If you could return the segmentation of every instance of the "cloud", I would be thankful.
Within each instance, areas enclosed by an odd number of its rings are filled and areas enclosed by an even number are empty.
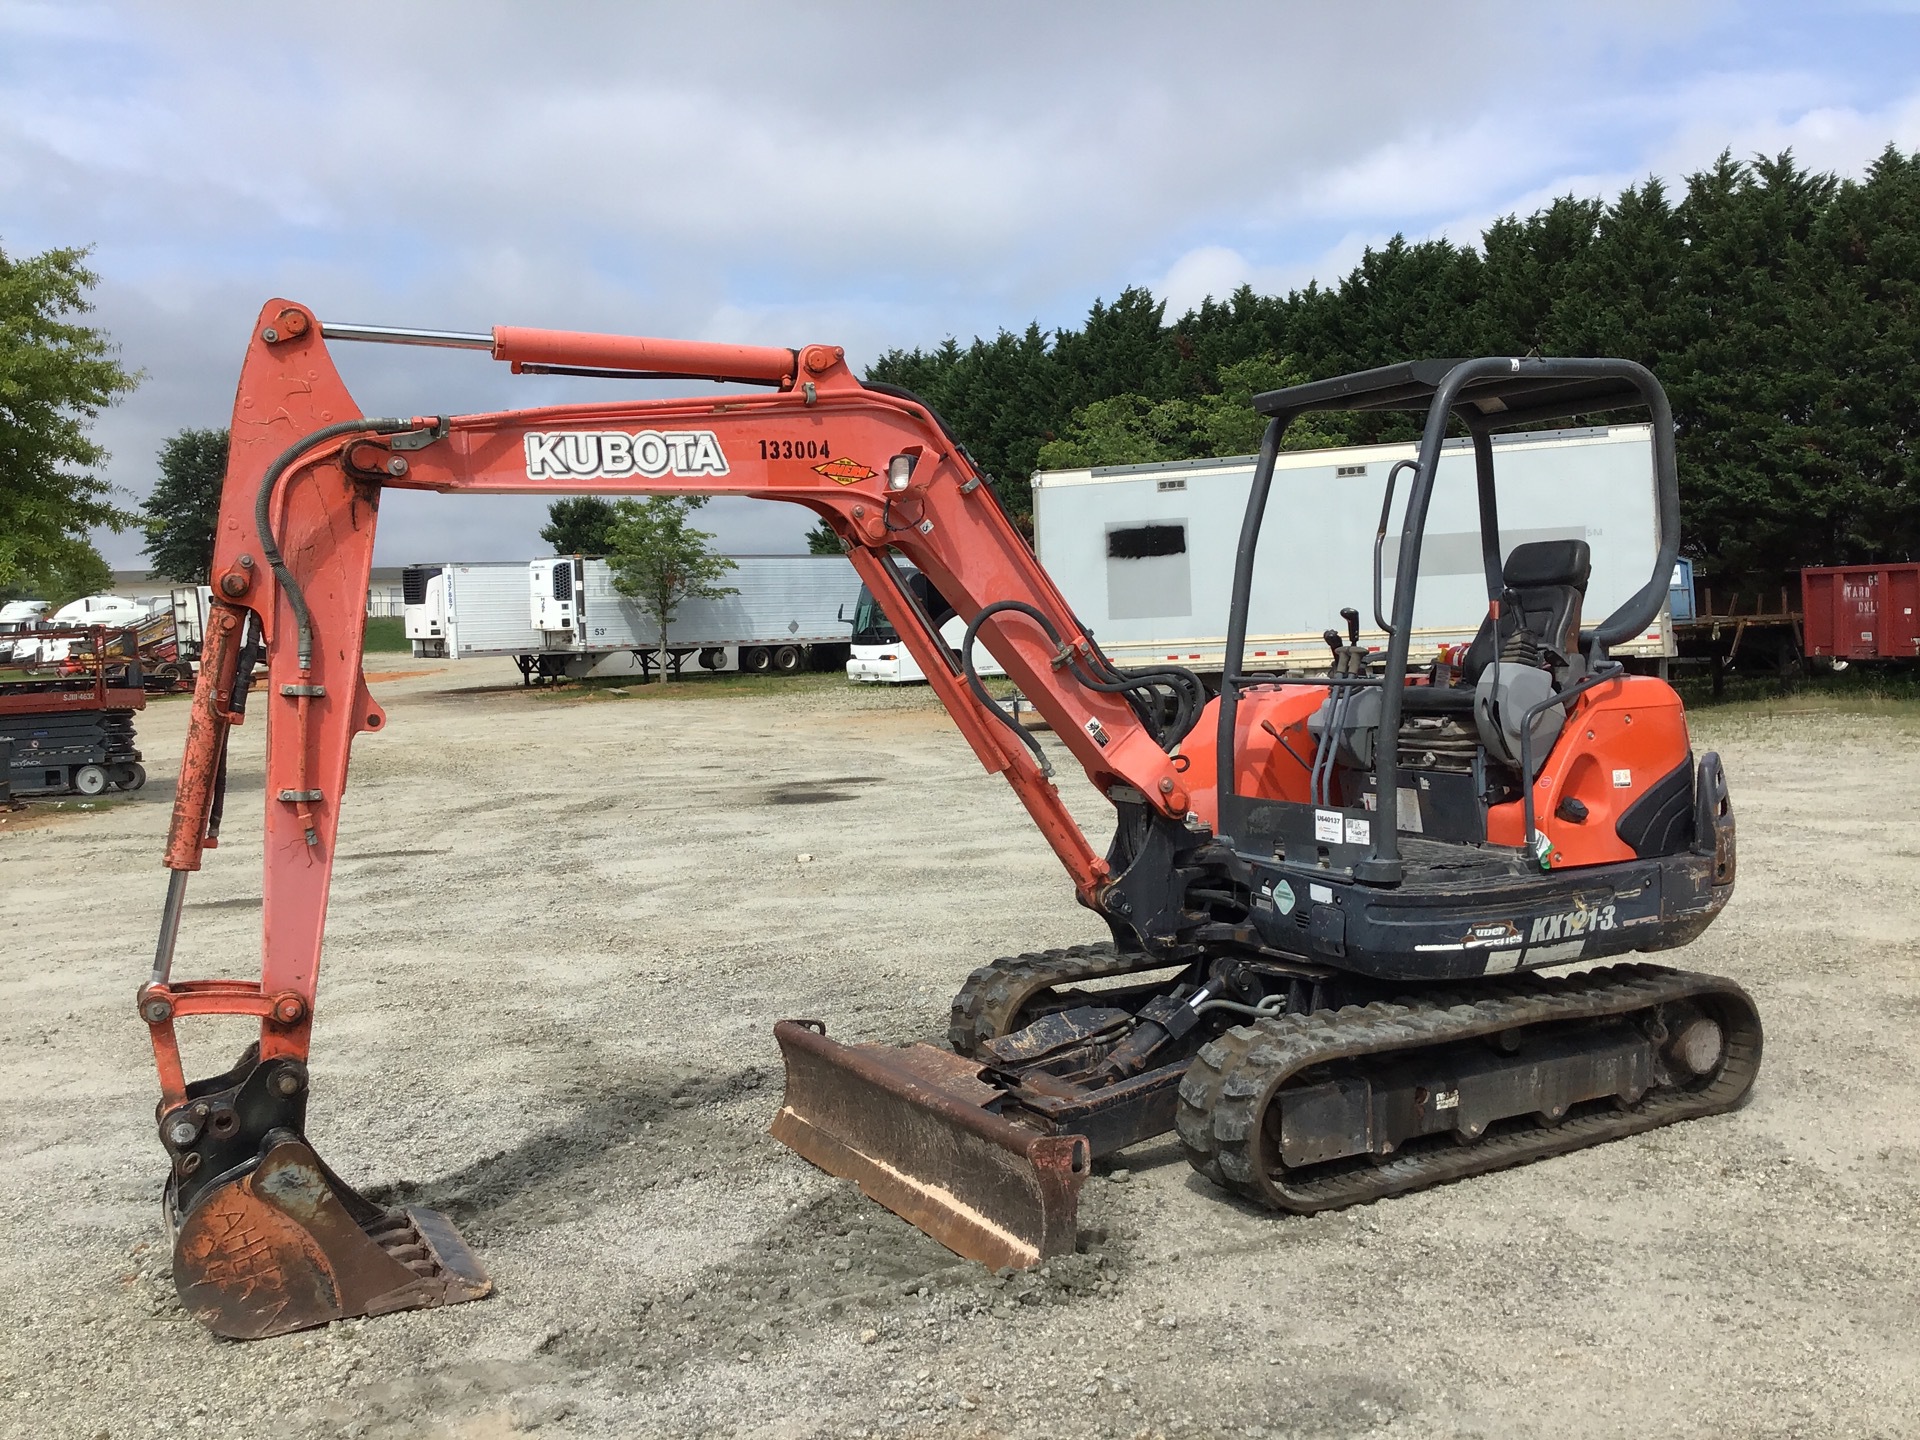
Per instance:
[[[863,363],[893,346],[1081,320],[1094,297],[1148,282],[1175,312],[1246,282],[1265,292],[1338,275],[1370,240],[1467,224],[1572,181],[1599,184],[1713,150],[1789,137],[1804,158],[1852,156],[1915,130],[1906,18],[1869,13],[1840,24],[1717,4],[1520,8],[1483,3],[1278,9],[1252,0],[1178,9],[1141,3],[897,5],[528,6],[497,0],[275,6],[0,3],[0,207],[9,251],[96,241],[100,320],[149,380],[101,425],[117,483],[144,494],[159,441],[186,424],[223,424],[248,326],[266,295],[292,295],[337,318],[468,329],[511,323],[788,344],[830,340]],[[515,379],[480,358],[360,348],[339,357],[366,408],[479,410],[608,391]],[[530,503],[408,497],[382,511],[382,563],[473,544],[473,559],[531,553]],[[755,548],[800,535],[742,504],[707,512],[726,544]],[[1778,29],[1791,71],[1740,49]],[[125,537],[107,542],[114,559],[137,564]]]

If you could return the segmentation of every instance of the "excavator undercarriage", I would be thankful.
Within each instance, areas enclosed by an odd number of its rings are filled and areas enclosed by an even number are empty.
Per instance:
[[[841,1045],[817,1018],[776,1025],[788,1081],[772,1133],[970,1259],[1024,1267],[1074,1247],[1079,1191],[1096,1160],[1170,1131],[1202,1176],[1259,1206],[1300,1213],[1378,1199],[1728,1109],[1751,1088],[1762,1050],[1756,1008],[1735,983],[1622,958],[1686,945],[1725,907],[1735,880],[1735,818],[1717,756],[1694,757],[1677,695],[1660,680],[1629,674],[1607,651],[1657,613],[1679,541],[1671,414],[1653,377],[1624,360],[1422,361],[1256,396],[1268,423],[1234,573],[1226,667],[1217,695],[1178,666],[1120,672],[1073,614],[959,442],[916,396],[856,378],[834,346],[788,350],[517,329],[471,334],[325,325],[305,307],[273,300],[262,310],[242,375],[213,566],[215,595],[165,860],[171,874],[152,975],[137,997],[160,1071],[159,1135],[171,1165],[164,1203],[182,1302],[218,1334],[247,1338],[489,1294],[486,1271],[444,1215],[374,1204],[328,1169],[304,1134],[322,932],[351,744],[386,725],[361,673],[362,612],[382,488],[468,493],[737,493],[801,504],[828,522],[985,769],[1006,777],[1110,941],[996,961],[973,972],[952,1003],[948,1045]],[[1426,410],[1420,457],[1388,472],[1374,559],[1375,645],[1349,608],[1325,670],[1255,673],[1247,668],[1247,602],[1275,458],[1291,420],[1314,409]],[[1660,529],[1649,580],[1596,626],[1582,623],[1591,557],[1577,538],[1501,546],[1491,431],[1630,406],[1648,409]],[[328,338],[483,349],[518,372],[737,382],[764,390],[469,415],[361,418],[326,352]],[[258,980],[175,977],[186,881],[220,841],[229,729],[245,721],[258,660],[267,740],[262,964]],[[1422,669],[1409,665],[1415,580],[1383,598],[1381,559],[1400,470],[1408,468],[1397,575],[1414,577],[1444,440],[1455,422],[1469,430],[1489,609],[1474,642]],[[252,1017],[259,1039],[228,1073],[189,1082],[174,1029],[203,1014]],[[1051,778],[1062,751],[1114,808],[1115,835],[1103,856],[1090,845]],[[992,701],[973,666],[975,642],[988,648],[1053,732],[1046,746]],[[942,639],[926,601],[932,594],[970,621],[957,652]]]

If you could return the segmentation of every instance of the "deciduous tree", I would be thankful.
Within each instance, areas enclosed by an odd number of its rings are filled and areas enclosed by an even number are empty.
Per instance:
[[[73,319],[92,309],[86,294],[98,279],[83,263],[87,251],[67,247],[16,260],[0,251],[0,588],[54,582],[85,573],[97,576],[106,569],[87,536],[94,526],[123,530],[136,517],[113,501],[113,487],[96,472],[108,456],[89,434],[89,424],[107,404],[136,387],[139,377],[121,366],[107,334]]]
[[[667,631],[681,603],[688,599],[717,599],[736,591],[719,583],[722,576],[736,568],[732,560],[711,551],[713,536],[690,525],[691,513],[706,503],[703,496],[655,495],[622,500],[614,504],[608,558],[618,592],[635,600],[657,628],[658,681],[664,683],[670,679]]]
[[[538,533],[554,553],[605,556],[613,551],[611,533],[615,518],[615,505],[597,496],[577,496],[557,499],[549,506],[549,523]]]

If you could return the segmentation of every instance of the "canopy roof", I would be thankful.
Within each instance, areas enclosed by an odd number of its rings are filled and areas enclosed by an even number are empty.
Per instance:
[[[1532,420],[1647,405],[1646,398],[1622,361],[1582,359],[1527,359],[1498,360],[1501,369],[1469,379],[1457,394],[1456,407],[1475,409],[1485,416],[1515,412],[1514,420]],[[1314,411],[1420,410],[1428,408],[1446,375],[1466,360],[1438,359],[1407,362],[1258,394],[1252,402],[1257,412],[1269,416]]]

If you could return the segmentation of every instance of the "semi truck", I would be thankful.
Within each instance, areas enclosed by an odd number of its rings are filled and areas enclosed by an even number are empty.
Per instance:
[[[656,671],[659,640],[657,627],[638,602],[619,593],[607,560],[574,554],[517,562],[409,566],[402,574],[405,632],[417,657],[512,656],[527,680]],[[708,672],[786,673],[839,666],[847,660],[851,619],[860,591],[859,580],[845,556],[746,556],[737,556],[720,583],[732,592],[713,600],[683,600],[668,628],[667,664],[676,675],[688,661]]]
[[[1222,671],[1232,566],[1193,558],[1233,555],[1238,544],[1256,457],[1241,457],[1041,472],[1032,477],[1037,554],[1081,620],[1119,668],[1175,663],[1213,677]],[[1266,554],[1286,557],[1258,568],[1248,615],[1247,664],[1257,670],[1320,671],[1334,659],[1323,633],[1340,625],[1343,606],[1362,609],[1361,644],[1382,650],[1392,603],[1401,519],[1416,442],[1282,452],[1260,536]],[[1642,557],[1659,548],[1651,429],[1639,424],[1521,432],[1492,439],[1501,473],[1500,553],[1527,542],[1580,539],[1591,547],[1592,575],[1585,603],[1589,613],[1612,614],[1644,580]],[[1488,611],[1472,443],[1463,437],[1442,446],[1421,554],[1412,661],[1422,664],[1471,639]],[[1666,606],[1640,633],[1611,647],[1618,658],[1653,662],[1676,654]]]

